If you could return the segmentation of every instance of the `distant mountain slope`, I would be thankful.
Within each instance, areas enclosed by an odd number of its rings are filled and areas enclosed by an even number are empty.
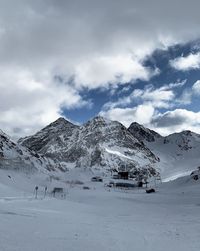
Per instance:
[[[60,167],[60,165],[55,163],[54,161],[38,154],[38,153],[33,152],[19,144],[13,142],[6,134],[1,131],[0,132],[0,169],[18,170],[31,172],[38,171],[40,171],[39,170],[44,172],[48,170],[55,170]]]
[[[76,126],[61,118],[51,124],[32,136],[19,140],[19,143],[29,148],[61,162],[66,163],[66,166],[77,167],[89,167],[109,169],[126,168],[143,168],[144,166],[153,165],[159,160],[147,147],[130,133],[120,122],[107,120],[101,117],[96,117],[80,127]]]
[[[170,178],[174,178],[182,176],[188,174],[193,170],[200,165],[200,135],[197,134],[190,131],[182,131],[184,132],[176,133],[172,134],[166,137],[157,138],[155,142],[147,142],[146,144],[155,154],[159,156],[160,162],[158,165],[161,170],[163,177]]]
[[[137,123],[132,123],[128,129],[132,134],[134,136],[139,140],[143,142],[154,154],[159,157],[160,161],[161,162],[157,162],[155,166],[159,169],[163,178],[167,180],[172,179],[189,174],[195,168],[200,165],[200,135],[197,134],[190,131],[184,131],[179,133],[175,133],[170,135],[166,137],[163,137],[155,132]]]

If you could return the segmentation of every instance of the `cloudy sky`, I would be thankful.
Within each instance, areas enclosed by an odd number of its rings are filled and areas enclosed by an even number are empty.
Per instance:
[[[174,132],[188,129],[200,133],[200,14],[200,0],[145,0],[75,0],[71,1],[67,0],[0,0],[0,128],[10,135],[15,138],[31,134],[61,116],[80,124],[99,114],[113,120],[118,120],[128,127],[131,122],[136,121],[159,132],[164,135]]]

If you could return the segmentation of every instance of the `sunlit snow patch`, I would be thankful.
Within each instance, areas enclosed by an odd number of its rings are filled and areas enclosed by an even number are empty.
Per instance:
[[[188,172],[184,172],[176,173],[176,174],[169,177],[163,179],[163,182],[167,182],[172,181],[181,177],[187,176],[190,175],[191,171],[186,171]]]

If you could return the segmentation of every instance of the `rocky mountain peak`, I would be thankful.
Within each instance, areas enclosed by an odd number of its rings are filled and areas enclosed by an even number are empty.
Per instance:
[[[83,126],[84,127],[89,127],[87,126],[92,127],[90,126],[100,127],[98,128],[106,126],[112,122],[114,121],[109,121],[111,120],[104,118],[106,117],[98,116],[97,116],[93,118],[86,122]]]
[[[42,154],[46,154],[48,148],[48,151],[53,152],[52,148],[58,149],[62,146],[66,144],[66,143],[72,135],[74,131],[78,128],[80,128],[78,126],[73,124],[65,119],[61,117],[44,128],[36,133],[35,135],[29,136],[21,139],[20,138],[18,142],[24,146],[28,147],[29,149],[33,150]]]
[[[45,155],[46,156],[72,167],[101,167],[110,168],[114,166],[118,167],[123,165],[127,162],[130,162],[134,166],[140,167],[147,164],[155,163],[158,159],[147,147],[130,133],[127,128],[117,121],[112,121],[100,116],[97,116],[80,127],[71,124],[67,124],[67,128],[64,121],[64,129],[59,130],[60,120],[54,122],[34,135],[26,138],[21,141],[23,145]],[[63,126],[63,120],[61,120],[62,124]]]
[[[74,127],[78,127],[72,123],[64,118],[62,117],[59,118],[55,121],[49,124],[49,125],[42,129],[43,130],[48,130],[56,128],[56,130],[64,130],[69,128],[69,127],[73,128]]]
[[[68,121],[63,117],[59,117],[59,118],[50,124],[54,125],[58,124],[62,124],[71,123]]]
[[[154,131],[144,127],[145,126],[138,124],[140,123],[134,122],[129,126],[129,128],[128,129],[131,134],[138,139],[138,140],[143,142],[144,141],[151,142],[155,141],[156,138],[160,138],[162,136],[158,134],[158,133]]]

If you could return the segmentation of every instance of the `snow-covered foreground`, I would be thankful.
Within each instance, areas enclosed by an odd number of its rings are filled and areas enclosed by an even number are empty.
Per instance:
[[[105,189],[102,183],[92,183],[88,181],[84,185],[90,186],[91,190],[83,190],[81,185],[69,189],[66,199],[62,199],[47,197],[44,199],[41,193],[38,199],[34,199],[30,191],[25,193],[20,189],[13,188],[4,183],[0,182],[0,250],[3,251],[52,251],[56,250],[83,251],[100,251],[104,250],[125,251],[129,250],[144,251],[180,250],[183,251],[199,250],[200,246],[200,220],[199,216],[200,206],[200,184],[188,180],[188,178],[182,178],[176,181],[164,184],[158,188],[156,194],[146,194],[144,190],[136,188],[135,190],[125,191],[114,189]]]

